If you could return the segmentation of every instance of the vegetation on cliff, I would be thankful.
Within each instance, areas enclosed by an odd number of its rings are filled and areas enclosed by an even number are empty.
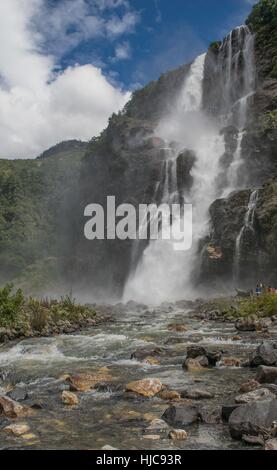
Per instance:
[[[22,283],[26,277],[30,278],[30,273],[34,273],[32,282],[36,283],[41,276],[38,268],[40,267],[43,274],[44,287],[50,279],[46,279],[47,272],[53,277],[53,269],[47,269],[50,263],[52,267],[56,263],[52,261],[65,255],[68,234],[67,213],[74,197],[76,197],[76,191],[81,160],[86,150],[86,144],[75,141],[69,143],[62,143],[46,152],[39,158],[34,160],[0,160],[0,280],[1,284],[21,276]],[[56,261],[57,269],[57,276],[59,275],[58,264]],[[48,258],[52,259],[51,264]]]
[[[272,77],[277,78],[277,0],[262,0],[254,6],[246,22],[256,35],[256,44],[259,54],[264,54],[264,59],[268,62],[266,72],[270,74]]]

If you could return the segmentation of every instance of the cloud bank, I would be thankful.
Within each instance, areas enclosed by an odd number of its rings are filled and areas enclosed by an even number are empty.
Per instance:
[[[92,0],[93,9],[88,10],[88,4],[83,0],[65,0],[57,2],[58,6],[55,11],[51,10],[45,0],[11,0],[0,3],[0,75],[0,158],[35,157],[45,149],[63,140],[75,138],[87,140],[96,135],[106,126],[109,116],[123,107],[130,97],[130,93],[124,91],[108,81],[100,68],[90,64],[73,66],[59,71],[56,59],[86,38],[102,35],[117,37],[133,28],[138,20],[136,14],[127,10],[120,16],[115,13],[116,9],[128,7],[126,0]],[[100,13],[107,8],[113,11],[107,19]],[[65,34],[71,28],[72,34]]]

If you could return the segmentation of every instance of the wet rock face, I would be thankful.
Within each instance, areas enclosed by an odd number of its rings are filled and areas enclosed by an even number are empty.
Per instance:
[[[191,174],[191,171],[196,160],[196,156],[194,152],[189,150],[184,150],[178,155],[177,160],[177,183],[179,192],[181,193],[184,187],[189,192],[193,184],[193,178]]]
[[[211,224],[210,235],[203,243],[200,276],[200,282],[212,286],[227,282],[233,279],[236,241],[244,223],[251,192],[247,189],[233,193],[229,198],[216,200],[210,208]],[[277,197],[277,181],[272,181],[263,186],[259,191],[254,217],[253,229],[245,229],[241,243],[240,254],[240,286],[247,288],[256,284],[258,279],[262,279],[269,285],[274,285],[277,274],[277,215],[276,211]],[[213,256],[209,249],[212,245],[222,254],[218,257]]]
[[[252,188],[263,187],[260,193],[260,200],[257,208],[255,234],[250,229],[246,231],[241,252],[241,278],[246,280],[245,285],[252,285],[255,279],[262,279],[271,284],[275,284],[277,263],[276,254],[276,210],[276,190],[277,160],[276,156],[277,134],[276,116],[277,98],[277,78],[273,59],[276,55],[277,46],[275,37],[272,32],[276,29],[275,23],[271,30],[268,24],[254,23],[250,16],[249,23],[252,31],[256,33],[255,48],[256,85],[254,94],[248,99],[248,114],[241,145],[241,157],[243,162],[240,171],[239,179],[241,188]],[[227,200],[215,201],[211,207],[211,228],[209,237],[201,243],[202,253],[202,263],[200,281],[211,286],[215,286],[232,279],[235,241],[243,224],[243,208],[247,202],[243,200],[246,194],[243,190],[238,192]],[[211,46],[206,57],[205,70],[203,105],[205,110],[213,116],[218,116],[224,104],[224,97],[220,63],[224,58],[224,44],[220,43]],[[219,189],[224,189],[226,184],[226,172],[233,160],[237,145],[238,129],[234,126],[228,126],[222,130],[225,142],[225,151],[220,160],[221,172],[217,182]],[[207,250],[208,245],[219,247],[223,256],[219,259],[211,258]],[[233,35],[233,52],[236,53],[236,39]],[[238,75],[237,83],[241,82]],[[269,20],[271,13],[265,21]],[[218,92],[222,87],[222,93]]]
[[[235,439],[240,439],[244,434],[249,435],[258,435],[264,432],[270,432],[272,424],[277,418],[277,399],[253,403],[240,406],[231,414],[229,421],[229,428],[231,436]]]

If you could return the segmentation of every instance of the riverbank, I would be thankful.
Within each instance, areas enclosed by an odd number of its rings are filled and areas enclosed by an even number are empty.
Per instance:
[[[8,284],[0,290],[0,344],[17,339],[37,337],[48,337],[63,334],[71,334],[83,329],[107,322],[112,321],[113,314],[119,311],[124,312],[133,307],[138,313],[147,310],[148,306],[131,301],[126,304],[119,303],[115,305],[82,305],[69,295],[58,300],[46,298],[38,300],[31,297],[25,298],[21,290],[14,291],[12,284]],[[272,322],[277,322],[277,294],[265,293],[259,297],[251,296],[246,298],[241,296],[223,297],[206,300],[199,299],[195,301],[179,301],[175,303],[176,307],[188,310],[199,320],[208,320],[213,321],[218,320],[225,322],[234,323],[237,330],[252,331],[266,331]]]
[[[233,323],[238,331],[267,331],[271,324],[277,325],[277,295],[274,293],[264,293],[259,297],[251,295],[246,297],[240,296],[226,298],[218,298],[207,300],[202,300],[196,301],[192,307],[192,311],[196,318],[200,320],[207,320],[212,321],[219,320],[222,322]]]
[[[80,305],[75,299],[70,296],[66,296],[58,300],[46,298],[43,299],[25,298],[21,290],[14,291],[12,284],[8,284],[4,288],[0,289],[0,343],[5,343],[17,339],[37,337],[48,337],[63,334],[71,334],[85,328],[92,327],[104,322],[112,320],[110,315],[95,308],[90,305]]]

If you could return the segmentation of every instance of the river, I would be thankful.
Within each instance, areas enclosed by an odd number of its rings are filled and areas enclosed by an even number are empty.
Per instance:
[[[193,344],[216,347],[223,350],[225,356],[247,358],[261,341],[262,333],[242,333],[239,341],[231,339],[237,334],[233,324],[198,320],[179,304],[166,304],[154,309],[143,309],[131,304],[128,308],[113,308],[113,321],[74,334],[47,338],[33,338],[2,346],[0,350],[0,365],[3,383],[2,388],[22,383],[29,394],[23,403],[35,408],[32,416],[16,421],[28,423],[32,435],[25,439],[1,432],[1,448],[18,449],[26,448],[39,449],[101,449],[105,444],[121,449],[234,449],[245,445],[230,439],[227,424],[207,424],[201,423],[187,427],[188,439],[184,442],[172,441],[166,438],[154,441],[145,438],[144,431],[152,419],[159,418],[170,403],[156,397],[150,399],[134,398],[123,392],[127,382],[148,377],[157,377],[172,390],[181,390],[199,387],[211,391],[215,398],[196,402],[211,411],[227,402],[238,390],[241,383],[254,376],[255,372],[248,368],[218,366],[200,373],[188,373],[181,368],[187,346]],[[61,399],[62,390],[68,387],[62,375],[78,373],[86,371],[99,373],[99,369],[110,377],[116,386],[111,390],[102,386],[102,390],[79,393],[80,403],[76,407],[65,406]],[[158,365],[149,365],[142,361],[131,359],[131,354],[136,350],[157,348],[161,349]],[[168,326],[177,323],[186,325],[187,331],[178,332]],[[0,418],[1,429],[8,424],[8,419]]]

